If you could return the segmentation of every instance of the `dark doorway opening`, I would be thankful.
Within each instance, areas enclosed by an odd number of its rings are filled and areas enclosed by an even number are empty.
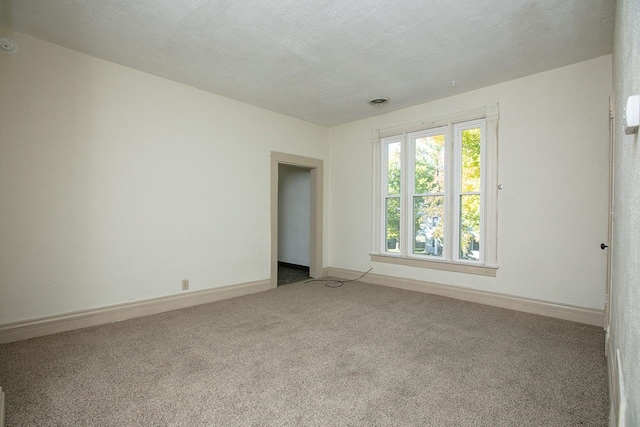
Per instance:
[[[318,278],[326,275],[326,271],[323,267],[323,160],[282,153],[271,152],[271,184],[270,188],[271,204],[271,251],[270,262],[271,268],[270,287],[275,288],[278,284],[278,263],[280,262],[309,267],[308,277]],[[292,196],[286,187],[293,182],[293,187],[304,187],[304,191]],[[298,220],[305,219],[306,224],[299,224]],[[293,210],[304,207],[304,212]],[[291,179],[294,174],[298,179]]]
[[[310,270],[310,260],[311,238],[310,228],[311,214],[311,176],[310,169],[284,164],[278,164],[278,285],[297,282],[309,278]]]
[[[284,262],[278,262],[278,286],[287,284],[294,283],[306,280],[310,278],[309,273],[309,267],[300,265],[292,264]]]

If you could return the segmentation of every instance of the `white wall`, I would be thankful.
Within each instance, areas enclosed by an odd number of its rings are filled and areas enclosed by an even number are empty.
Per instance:
[[[640,28],[638,24],[640,17],[640,3],[636,0],[618,0],[617,5],[614,50],[614,90],[616,95],[615,144],[614,234],[611,248],[613,252],[612,279],[612,298],[611,349],[620,351],[622,374],[627,401],[626,426],[640,426],[640,226],[640,135],[625,135],[623,131],[623,111],[628,96],[640,94]]]
[[[289,165],[279,164],[278,217],[278,261],[305,266],[310,266],[310,210],[311,204],[310,195],[311,187],[310,170]]]
[[[608,99],[611,88],[611,55],[600,58],[363,120],[332,128],[330,266],[365,271],[373,265],[375,273],[502,293],[593,308],[603,308],[606,253],[599,248],[600,242],[607,242],[608,158]],[[371,249],[372,157],[371,131],[474,108],[498,102],[500,110],[499,137],[499,182],[505,186],[499,193],[498,273],[495,278],[370,262]]]
[[[188,278],[194,290],[269,278],[269,153],[273,150],[325,160],[325,265],[364,271],[373,265],[374,272],[597,308],[603,306],[605,253],[597,246],[606,239],[607,161],[607,100],[611,85],[611,56],[597,59],[329,129],[224,98],[2,29],[0,35],[13,37],[19,44],[19,53],[0,57],[0,323],[178,293],[181,279]],[[499,265],[497,278],[491,278],[370,262],[371,204],[371,131],[496,102],[500,103],[500,181],[506,187],[499,195]],[[256,242],[247,250],[248,240]]]
[[[53,45],[4,29],[0,34],[16,39],[19,49],[15,55],[0,54],[0,323],[179,293],[183,277],[191,281],[191,290],[269,279],[270,275],[270,237],[269,202],[270,150],[323,159],[328,164],[328,129],[228,99]]]

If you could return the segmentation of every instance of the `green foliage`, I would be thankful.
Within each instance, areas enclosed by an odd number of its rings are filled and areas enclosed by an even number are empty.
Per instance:
[[[415,151],[415,192],[425,196],[415,196],[414,201],[414,228],[416,235],[424,235],[429,246],[442,248],[444,240],[444,197],[439,195],[431,195],[445,192],[445,169],[444,146],[445,139],[444,135],[435,135],[416,140]]]
[[[399,239],[400,217],[400,197],[391,197],[386,199],[386,238],[389,239],[395,238],[396,240]]]
[[[462,131],[462,164],[461,189],[463,193],[474,192],[480,192],[481,175],[480,170],[481,137],[480,128],[475,129],[470,129]],[[460,202],[460,257],[466,259],[476,259],[472,253],[474,244],[478,245],[480,238],[480,195],[462,195]]]
[[[388,145],[388,153],[387,190],[387,195],[400,195],[401,185],[401,144],[397,142]],[[387,198],[385,207],[386,213],[386,240],[393,239],[399,240],[400,218],[400,197]]]
[[[462,131],[462,189],[461,187],[462,192],[476,192],[480,191],[480,161],[481,141],[480,128],[475,129],[470,129]]]
[[[441,193],[444,192],[444,181],[445,177],[444,168],[445,161],[444,156],[444,135],[436,135],[416,140],[415,151],[415,194]]]
[[[397,143],[388,144],[388,162],[387,173],[388,171],[387,180],[388,184],[387,195],[399,195],[401,188],[401,151],[400,149],[401,145],[398,141]]]
[[[460,203],[461,208],[460,221],[460,257],[464,259],[476,259],[471,251],[474,250],[473,246],[478,244],[480,236],[480,195],[462,195]]]
[[[425,243],[432,247],[437,247],[441,249],[444,247],[444,196],[418,196],[414,198],[414,228],[416,235],[425,235]]]
[[[444,237],[444,204],[445,180],[444,135],[433,135],[415,140],[415,165],[414,176],[415,196],[413,202],[413,212],[415,236],[424,235],[427,245],[443,249]],[[480,195],[463,193],[479,193],[481,180],[481,137],[480,128],[463,130],[462,135],[462,153],[461,190],[463,194],[460,201],[460,258],[475,259],[472,251],[477,250],[480,234]],[[389,196],[401,194],[401,160],[400,143],[393,143],[388,146],[387,180],[388,184],[387,192]],[[400,197],[389,197],[386,202],[386,219],[387,239],[398,239],[400,224]]]

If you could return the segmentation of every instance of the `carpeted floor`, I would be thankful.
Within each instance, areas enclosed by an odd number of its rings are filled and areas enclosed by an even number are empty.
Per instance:
[[[356,282],[334,289],[317,282],[292,284],[256,294],[142,318],[9,344],[0,345],[0,384],[7,395],[7,426],[141,426],[254,425],[407,426],[411,425],[506,426],[521,425],[546,426],[606,425],[608,412],[607,378],[603,350],[604,335],[600,328],[419,293]]]

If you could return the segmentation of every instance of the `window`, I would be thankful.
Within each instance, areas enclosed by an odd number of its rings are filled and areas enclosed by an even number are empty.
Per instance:
[[[404,127],[379,131],[375,144],[380,159],[376,178],[379,198],[374,216],[377,220],[372,258],[376,261],[423,266],[433,268],[495,276],[496,263],[497,134],[497,105],[440,119],[422,122]]]

